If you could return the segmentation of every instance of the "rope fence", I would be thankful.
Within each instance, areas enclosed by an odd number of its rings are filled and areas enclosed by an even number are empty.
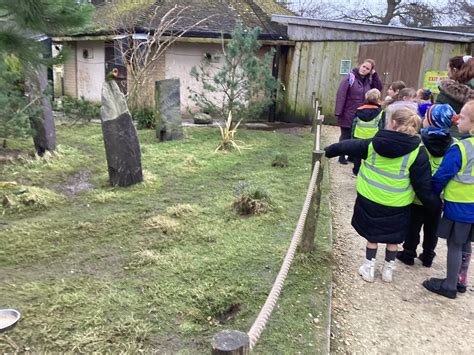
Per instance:
[[[301,213],[287,252],[279,272],[271,290],[262,308],[255,321],[247,333],[233,330],[225,330],[215,335],[212,342],[212,354],[248,354],[256,344],[267,323],[276,304],[295,254],[297,246],[301,243],[301,248],[302,252],[310,252],[314,247],[314,242],[321,195],[320,186],[324,168],[323,161],[324,151],[320,151],[320,141],[321,127],[324,117],[320,115],[318,100],[313,96],[313,106],[315,113],[313,120],[313,126],[315,134],[314,147],[312,154],[312,173]]]

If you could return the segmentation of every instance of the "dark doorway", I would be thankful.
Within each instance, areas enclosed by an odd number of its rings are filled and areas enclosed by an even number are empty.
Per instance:
[[[127,93],[127,68],[123,61],[123,59],[119,49],[115,46],[113,41],[108,41],[110,42],[105,42],[105,75],[111,72],[114,68],[118,68],[119,74],[116,80],[117,83],[122,92],[125,94]]]

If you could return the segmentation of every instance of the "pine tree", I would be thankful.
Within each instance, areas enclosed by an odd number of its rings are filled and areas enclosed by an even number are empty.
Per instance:
[[[191,91],[191,99],[204,111],[220,119],[226,119],[231,111],[234,120],[249,119],[258,119],[273,101],[279,82],[272,75],[272,63],[274,51],[267,52],[263,59],[259,58],[258,53],[262,45],[258,39],[260,28],[249,29],[238,24],[231,35],[231,40],[227,43],[223,52],[223,64],[216,65],[212,57],[205,56],[198,67],[193,67],[191,74],[196,80],[202,84],[202,91]],[[217,98],[222,94],[222,102]]]
[[[90,15],[91,7],[78,4],[76,0],[0,0],[0,136],[3,140],[3,145],[6,145],[6,138],[19,136],[33,133],[36,148],[40,154],[44,148],[37,146],[42,139],[39,135],[54,137],[54,124],[43,125],[44,115],[41,111],[50,104],[45,95],[41,74],[45,71],[45,66],[52,64],[48,47],[37,39],[43,37],[58,34],[85,24]],[[27,83],[32,84],[29,90]],[[48,147],[55,147],[55,143]]]

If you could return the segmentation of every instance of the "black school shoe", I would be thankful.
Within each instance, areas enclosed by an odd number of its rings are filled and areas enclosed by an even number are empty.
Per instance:
[[[431,278],[423,282],[423,286],[428,290],[432,292],[446,297],[451,299],[455,299],[457,295],[457,290],[451,290],[445,289],[442,285],[445,279]]]
[[[340,156],[338,160],[339,163],[343,165],[347,165],[348,163],[348,162],[344,156]]]
[[[426,253],[422,253],[417,257],[422,261],[422,265],[426,267],[431,267],[432,265],[433,260],[436,253],[433,252],[434,255],[432,256]]]
[[[408,251],[402,250],[404,251],[398,251],[396,257],[397,259],[401,261],[405,264],[410,266],[414,265],[414,259],[416,255],[416,252],[414,257],[413,255],[412,255],[407,252]]]
[[[458,283],[457,286],[457,292],[461,293],[465,293],[467,290],[467,285],[465,285]]]

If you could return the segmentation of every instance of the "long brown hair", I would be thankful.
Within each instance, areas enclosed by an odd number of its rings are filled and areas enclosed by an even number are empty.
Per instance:
[[[459,70],[462,66],[464,63],[463,56],[457,56],[450,58],[448,62],[448,66],[452,69],[454,69]]]
[[[463,63],[460,69],[456,71],[453,75],[453,79],[461,83],[466,83],[472,79],[474,79],[474,58],[470,57],[467,61]]]

